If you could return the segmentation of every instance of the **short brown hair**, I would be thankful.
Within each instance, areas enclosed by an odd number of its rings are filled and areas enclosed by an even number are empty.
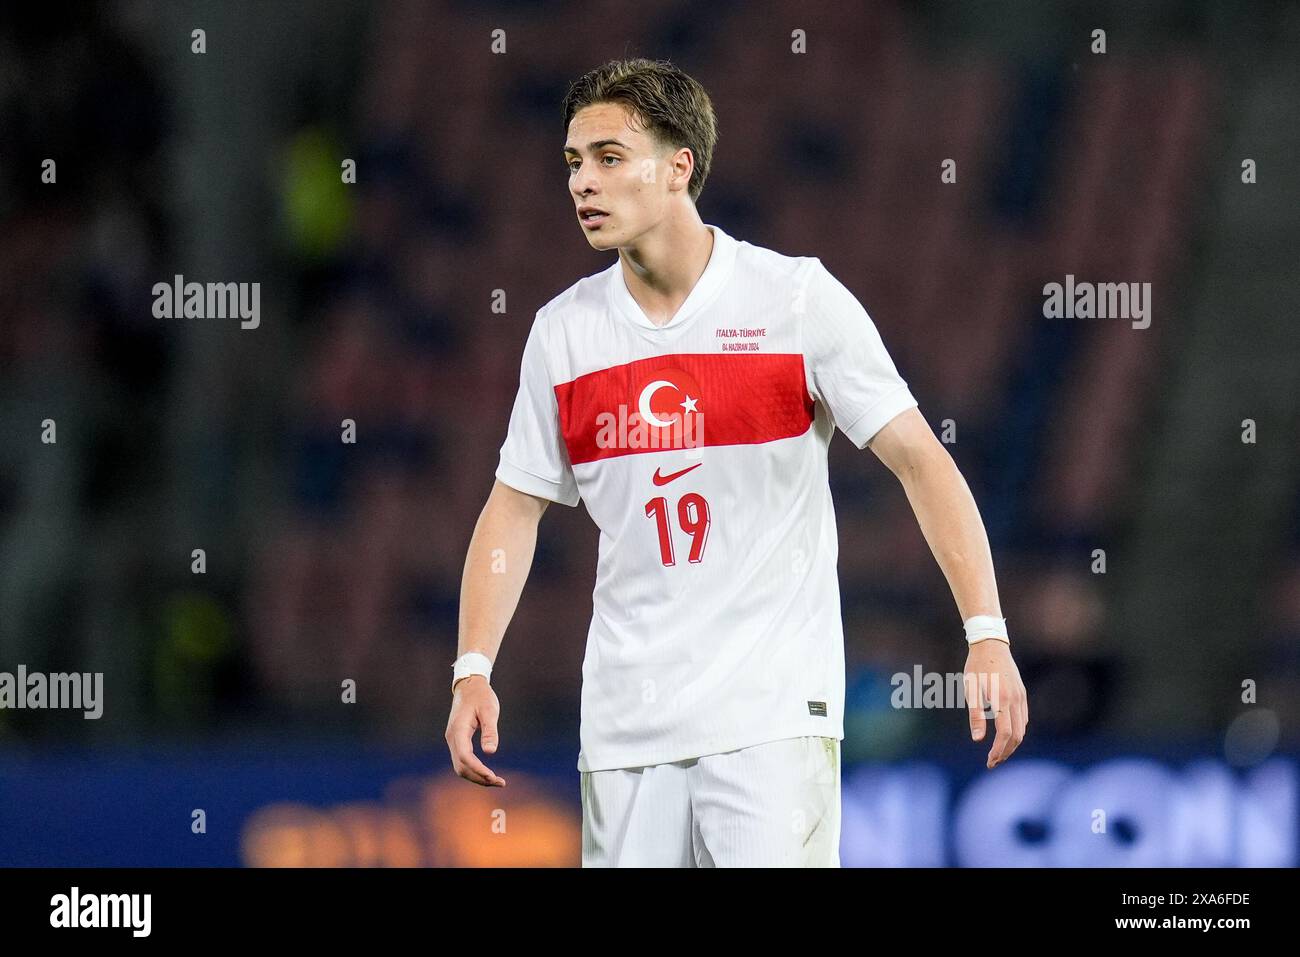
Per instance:
[[[709,95],[698,82],[668,62],[636,58],[611,61],[587,73],[571,85],[565,97],[563,108],[565,132],[577,111],[594,104],[616,102],[625,105],[660,144],[675,148],[688,147],[694,156],[694,168],[687,188],[693,202],[698,199],[708,174],[717,137],[716,117]]]

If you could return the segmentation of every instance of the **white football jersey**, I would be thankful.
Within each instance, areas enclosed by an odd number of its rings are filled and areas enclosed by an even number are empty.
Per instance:
[[[815,257],[789,257],[733,238],[710,225],[715,240],[707,267],[679,311],[662,327],[650,322],[627,289],[620,262],[573,285],[538,311],[524,348],[520,383],[495,476],[513,488],[573,507],[581,500],[600,530],[597,574],[583,668],[578,770],[591,771],[672,762],[807,734],[843,738],[845,663],[837,567],[838,541],[827,469],[828,447],[837,425],[860,449],[898,413],[917,405],[863,306]]]

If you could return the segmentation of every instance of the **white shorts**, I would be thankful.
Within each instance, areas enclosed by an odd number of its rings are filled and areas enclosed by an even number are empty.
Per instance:
[[[581,772],[582,820],[582,866],[701,867],[840,867],[840,747],[836,738],[807,736],[774,741],[734,751],[646,767]]]

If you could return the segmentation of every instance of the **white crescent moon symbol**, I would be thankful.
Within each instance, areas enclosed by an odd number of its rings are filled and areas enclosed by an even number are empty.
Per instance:
[[[651,409],[650,403],[654,394],[661,388],[676,388],[673,383],[666,380],[657,380],[644,387],[639,400],[638,411],[643,420],[657,427],[667,427],[672,425],[672,421],[665,421],[657,418]]]

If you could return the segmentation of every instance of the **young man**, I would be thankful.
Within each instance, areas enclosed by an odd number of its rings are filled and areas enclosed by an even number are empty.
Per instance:
[[[583,503],[601,531],[593,613],[583,667],[580,749],[584,866],[838,866],[845,665],[836,564],[839,545],[827,473],[827,448],[837,426],[860,448],[869,447],[899,478],[952,591],[971,642],[966,672],[978,676],[997,713],[989,769],[1009,757],[1026,733],[1028,705],[1003,626],[987,538],[969,488],[921,415],[865,310],[816,258],[786,256],[739,241],[701,220],[696,208],[717,137],[713,107],[701,85],[668,64],[637,59],[607,64],[581,78],[566,95],[564,156],[579,225],[592,247],[619,253],[613,266],[568,288],[536,313],[524,351],[520,384],[491,494],[475,528],[465,565],[452,705],[446,736],[456,774],[484,786],[506,786],[473,752],[475,729],[486,754],[497,753],[499,703],[487,679],[532,563],[538,521],[549,502]],[[967,700],[972,738],[984,738],[984,706],[975,695]]]

